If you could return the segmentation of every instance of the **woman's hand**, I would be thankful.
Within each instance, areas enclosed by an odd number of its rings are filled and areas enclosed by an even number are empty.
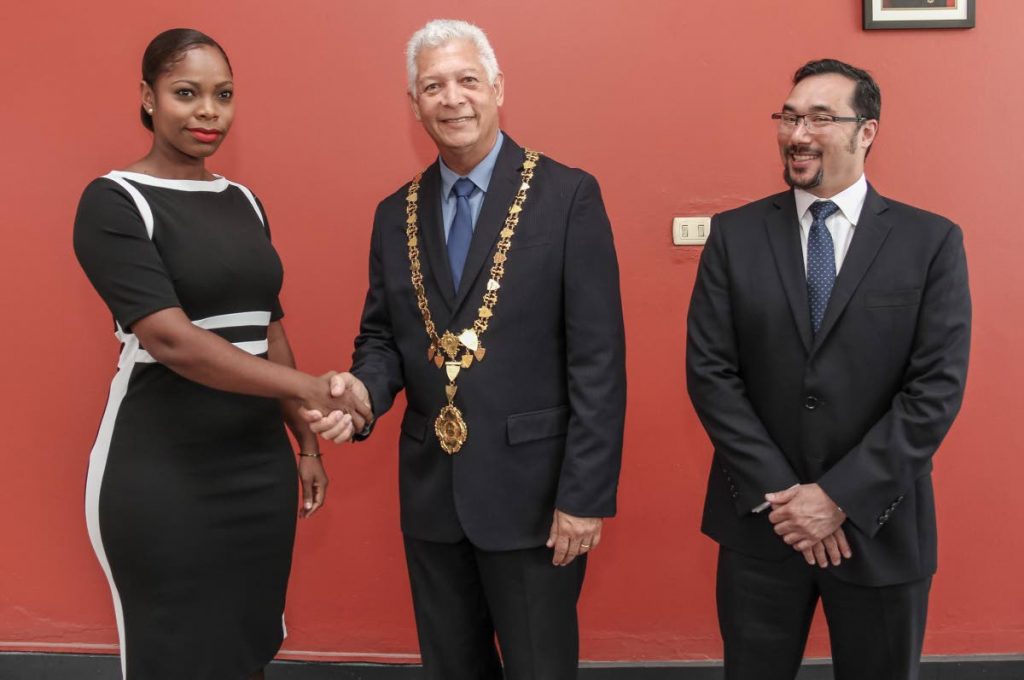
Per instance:
[[[319,457],[305,456],[299,456],[298,472],[301,484],[302,496],[302,508],[300,512],[300,518],[307,518],[313,515],[325,502],[326,490],[329,481]]]
[[[360,381],[349,374],[342,374],[332,371],[317,378],[310,377],[305,397],[300,400],[301,414],[308,422],[314,422],[322,417],[335,413],[339,417],[343,415],[350,416],[352,427],[355,432],[362,431],[367,423],[373,419],[368,394]],[[345,378],[349,378],[353,384],[351,388]],[[333,425],[341,424],[336,421]]]

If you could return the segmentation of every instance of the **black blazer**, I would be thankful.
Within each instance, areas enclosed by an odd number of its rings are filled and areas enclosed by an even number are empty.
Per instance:
[[[792,191],[776,195],[715,216],[701,260],[688,318],[687,374],[689,394],[715,449],[701,530],[727,548],[766,559],[784,559],[795,554],[773,531],[766,512],[752,513],[766,494],[795,484],[817,482],[849,516],[844,525],[854,556],[833,569],[840,579],[868,586],[895,584],[928,576],[936,569],[936,525],[931,475],[932,457],[960,408],[966,377],[970,337],[971,307],[961,230],[948,219],[881,197],[871,187],[818,334],[812,336],[798,220]]]
[[[548,538],[554,507],[577,516],[604,517],[615,515],[626,393],[623,326],[616,259],[611,229],[595,178],[541,156],[510,249],[493,318],[481,341],[488,354],[458,376],[456,403],[468,424],[468,441],[456,455],[444,454],[434,432],[434,420],[445,402],[445,372],[427,360],[429,343],[411,284],[406,235],[406,197],[408,184],[379,204],[374,221],[369,268],[370,281],[351,371],[367,385],[377,417],[388,411],[397,392],[405,387],[408,406],[401,423],[399,450],[401,521],[406,536],[438,542],[456,542],[464,536],[485,550],[509,550],[541,546]],[[439,334],[471,327],[481,303],[499,233],[521,181],[524,150],[506,134],[474,232],[459,291],[453,290],[442,224],[439,169],[436,161],[424,172],[419,190],[420,256],[430,308]]]

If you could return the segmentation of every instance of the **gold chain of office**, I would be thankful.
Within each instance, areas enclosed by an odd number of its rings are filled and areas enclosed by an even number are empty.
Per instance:
[[[435,421],[435,432],[444,451],[449,454],[457,453],[468,439],[468,427],[454,400],[457,390],[456,380],[461,370],[470,368],[474,360],[483,361],[486,351],[479,340],[487,329],[495,307],[510,247],[540,154],[527,148],[521,176],[521,184],[507,215],[495,252],[489,278],[478,315],[472,326],[455,335],[449,330],[439,337],[430,312],[423,281],[419,250],[419,235],[417,211],[419,183],[423,173],[416,174],[409,187],[407,197],[407,221],[406,232],[412,284],[430,343],[426,357],[439,368],[444,368],[448,379],[446,387],[447,405],[442,408]]]

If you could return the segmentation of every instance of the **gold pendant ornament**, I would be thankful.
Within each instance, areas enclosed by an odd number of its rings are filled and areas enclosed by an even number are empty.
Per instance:
[[[435,433],[444,451],[450,455],[458,452],[468,439],[468,428],[459,409],[450,403],[442,408],[435,422]]]
[[[408,189],[406,233],[412,285],[430,344],[426,357],[439,368],[444,367],[449,383],[446,387],[447,405],[442,408],[435,422],[435,433],[444,451],[449,454],[457,453],[468,439],[468,427],[460,410],[453,403],[457,388],[455,382],[460,373],[476,362],[483,362],[486,351],[480,340],[487,329],[495,307],[511,244],[540,154],[527,148],[521,174],[522,183],[509,210],[497,244],[482,306],[478,310],[478,317],[471,328],[464,329],[457,335],[448,330],[439,338],[431,315],[423,281],[418,244],[418,191],[422,173],[415,175]]]

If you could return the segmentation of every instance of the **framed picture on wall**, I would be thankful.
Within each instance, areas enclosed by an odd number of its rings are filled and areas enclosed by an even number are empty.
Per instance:
[[[863,19],[865,29],[948,28],[970,28],[975,26],[975,0],[864,0]]]

